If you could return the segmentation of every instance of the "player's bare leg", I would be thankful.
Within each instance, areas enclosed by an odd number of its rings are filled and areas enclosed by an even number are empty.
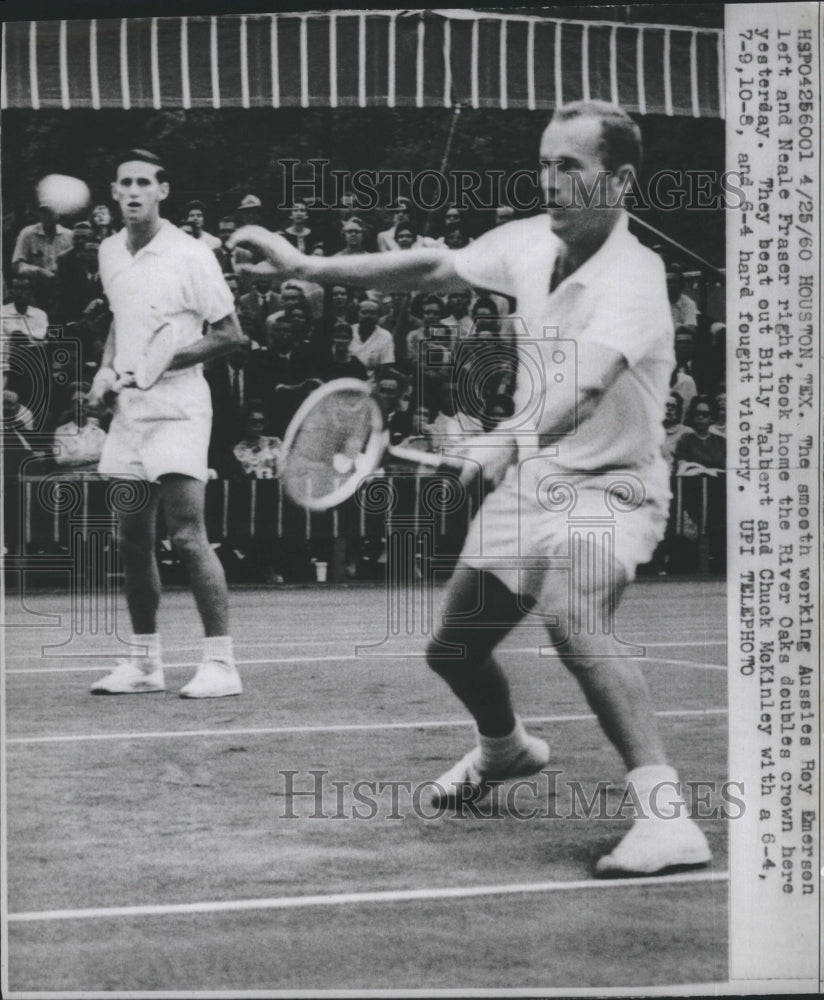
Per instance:
[[[157,611],[160,598],[161,586],[156,557],[156,536],[157,518],[160,495],[159,487],[153,484],[149,489],[149,500],[144,509],[130,513],[122,513],[119,518],[119,549],[124,571],[124,590],[133,630],[139,634],[152,634],[156,632]]]
[[[132,626],[133,654],[118,661],[113,671],[93,684],[90,691],[95,694],[116,694],[159,693],[165,689],[159,636],[157,632],[157,613],[161,587],[155,553],[157,516],[160,497],[160,488],[153,484],[149,489],[147,502],[138,510],[120,513],[118,528],[118,545],[124,573],[126,599]],[[124,487],[131,491],[135,483],[127,481]]]
[[[224,636],[228,634],[228,591],[223,568],[208,540],[205,524],[205,483],[187,476],[173,474],[162,477],[162,493],[164,516],[170,540],[188,573],[193,594],[207,637]]]
[[[173,474],[162,477],[162,496],[166,523],[171,541],[189,575],[190,584],[203,625],[206,638],[203,659],[195,675],[181,691],[181,696],[191,698],[220,697],[241,694],[242,686],[235,667],[231,641],[228,632],[228,591],[222,565],[209,543],[205,525],[205,483],[187,476]]]
[[[627,583],[625,571],[615,563],[605,577],[579,578],[579,592],[570,598],[565,579],[550,574],[540,598],[541,608],[561,612],[561,621],[547,630],[566,667],[574,674],[603,729],[621,755],[628,770],[627,780],[641,809],[631,829],[616,848],[598,862],[597,871],[604,875],[630,875],[651,874],[673,868],[706,864],[711,856],[704,834],[687,815],[687,807],[681,795],[677,771],[668,764],[647,684],[637,663],[614,655],[615,641],[612,631],[612,616]],[[586,559],[589,566],[603,566],[600,551],[597,558]]]
[[[440,627],[427,650],[428,663],[447,683],[474,717],[478,731],[478,745],[436,782],[444,790],[433,798],[440,804],[478,800],[486,794],[485,782],[492,779],[518,776],[538,772],[549,760],[549,750],[544,741],[528,735],[513,710],[507,678],[491,651],[523,617],[524,609],[518,598],[493,575],[459,565],[450,581]],[[447,644],[456,648],[451,656],[443,647]]]
[[[548,630],[553,645],[558,646],[562,661],[575,676],[604,731],[620,754],[628,770],[648,765],[664,765],[668,763],[648,687],[640,666],[633,660],[614,656],[615,641],[610,621],[627,585],[626,572],[615,564],[610,579],[585,581],[584,588],[569,608],[564,607],[570,603],[565,578],[551,573],[541,599],[542,608],[561,614],[561,622]],[[585,608],[586,621],[582,613]]]

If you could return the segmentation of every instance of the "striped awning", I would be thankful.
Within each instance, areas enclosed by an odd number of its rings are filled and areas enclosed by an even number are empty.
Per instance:
[[[665,25],[631,25],[456,10],[402,10],[46,21],[3,24],[1,108],[80,108],[447,107],[546,109],[577,99],[608,99],[638,113],[724,118],[723,34],[719,30]]]

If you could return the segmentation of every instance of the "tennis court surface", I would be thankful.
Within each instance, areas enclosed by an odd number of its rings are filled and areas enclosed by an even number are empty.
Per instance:
[[[420,656],[426,637],[415,633],[384,644],[389,614],[398,610],[380,585],[232,590],[232,633],[246,692],[240,698],[191,702],[176,697],[199,656],[199,622],[189,593],[166,591],[161,607],[167,694],[91,698],[87,688],[111,663],[112,636],[72,636],[68,597],[61,593],[7,594],[5,642],[9,991],[231,991],[362,990],[550,990],[716,983],[727,979],[727,830],[722,817],[698,819],[715,852],[712,869],[641,880],[594,880],[593,863],[629,828],[630,813],[615,817],[623,797],[622,766],[559,660],[537,652],[545,636],[539,628],[518,628],[501,648],[519,711],[553,749],[548,773],[497,791],[491,805],[433,817],[420,788],[469,749],[473,736],[465,713]],[[727,760],[726,607],[723,582],[653,580],[631,586],[618,613],[617,636],[645,647],[643,663],[669,748],[683,781],[710,783],[699,816],[723,807]],[[120,632],[128,631],[124,604],[117,602]]]

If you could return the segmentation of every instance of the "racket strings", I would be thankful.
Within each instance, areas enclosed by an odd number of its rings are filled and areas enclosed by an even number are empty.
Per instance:
[[[351,478],[358,475],[365,461],[365,454],[376,429],[374,419],[374,404],[365,394],[342,390],[324,397],[307,414],[296,431],[284,467],[284,476],[286,488],[294,499],[319,500],[332,494]]]

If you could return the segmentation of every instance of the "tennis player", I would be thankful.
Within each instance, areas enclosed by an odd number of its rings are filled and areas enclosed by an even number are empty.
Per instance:
[[[687,816],[676,771],[668,763],[644,677],[636,661],[617,655],[619,644],[607,625],[636,566],[649,560],[666,527],[669,491],[667,468],[661,457],[662,422],[673,360],[673,332],[662,261],[630,235],[622,197],[641,160],[639,127],[617,106],[591,100],[559,107],[542,136],[540,154],[546,213],[500,226],[459,251],[428,250],[326,259],[300,256],[284,241],[261,229],[237,231],[232,240],[261,248],[282,273],[328,284],[358,285],[393,290],[428,288],[443,291],[469,284],[514,297],[528,335],[519,342],[519,370],[514,417],[490,436],[474,439],[471,455],[498,486],[483,505],[470,530],[460,562],[448,586],[442,623],[428,649],[428,661],[475,717],[479,744],[437,780],[444,791],[437,801],[477,801],[487,792],[487,781],[539,772],[550,760],[547,743],[528,734],[513,709],[506,677],[492,651],[523,617],[544,621],[556,651],[580,684],[589,703],[626,766],[638,816],[620,843],[596,864],[601,875],[644,875],[708,863],[711,854],[702,830]],[[574,392],[553,392],[555,336],[574,342],[577,359]],[[572,523],[604,523],[617,509],[614,534],[581,530],[571,551]],[[621,504],[621,482],[633,484],[634,501]],[[542,359],[543,379],[535,379],[535,355]]]
[[[107,477],[128,481],[138,496],[143,496],[135,481],[145,484],[145,502],[136,499],[134,512],[120,514],[119,535],[135,654],[119,661],[111,673],[92,684],[92,694],[151,693],[165,691],[157,617],[161,585],[155,556],[157,515],[162,502],[166,529],[187,571],[206,636],[202,661],[180,695],[191,699],[239,695],[242,689],[228,632],[228,593],[222,567],[207,539],[204,520],[205,484],[208,478],[207,456],[212,414],[210,391],[202,373],[202,363],[235,350],[245,341],[235,315],[233,299],[213,252],[161,217],[159,208],[170,192],[161,159],[146,150],[131,150],[119,159],[112,193],[122,212],[125,228],[103,241],[99,249],[100,275],[114,318],[101,365],[90,390],[90,407],[117,391],[112,422],[98,468]],[[152,334],[168,324],[174,329],[176,352],[167,371],[147,391],[135,387],[131,374],[139,369]]]

